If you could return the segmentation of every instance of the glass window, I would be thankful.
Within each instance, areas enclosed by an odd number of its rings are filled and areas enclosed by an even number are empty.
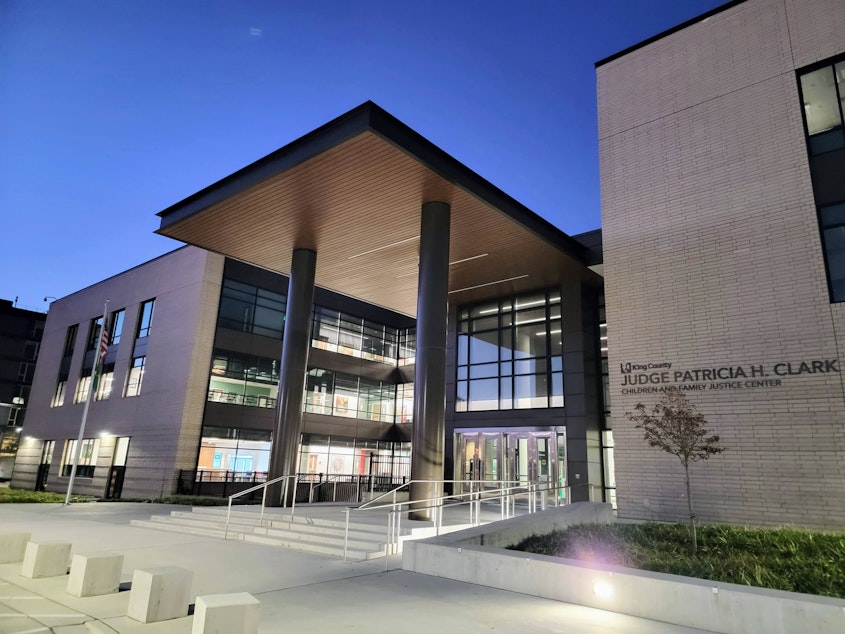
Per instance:
[[[563,407],[561,306],[559,290],[551,290],[458,309],[457,370],[456,411],[506,410],[516,408]]]
[[[74,403],[82,403],[86,401],[91,382],[91,376],[81,376],[77,384],[76,391],[74,399]]]
[[[111,393],[114,373],[114,364],[110,363],[105,365],[100,373],[97,377],[97,386],[95,392],[95,400],[104,400],[108,399]]]
[[[100,330],[102,323],[102,316],[91,320],[89,330],[88,340],[86,346],[86,351],[94,350],[98,341]]]
[[[232,428],[204,428],[197,465],[198,473],[196,478],[200,481],[223,481],[231,478],[237,481],[261,481],[267,477],[271,446],[271,435],[270,431]]]
[[[410,422],[413,414],[413,384],[405,384],[400,386],[375,380],[315,368],[308,371],[306,379],[305,412],[392,423],[395,419],[401,422]]]
[[[140,313],[140,317],[138,326],[138,330],[136,338],[141,338],[149,336],[150,330],[152,325],[155,300],[151,299],[141,303]]]
[[[396,405],[395,422],[400,423],[409,423],[413,421],[414,403],[414,383],[404,383],[396,386]]]
[[[331,415],[332,410],[334,387],[334,373],[320,369],[313,369],[308,372],[306,379],[306,402],[305,411],[320,414]]]
[[[415,329],[408,329],[400,332],[399,335],[399,365],[401,366],[415,364],[416,333]]]
[[[229,329],[280,339],[282,338],[286,305],[285,295],[224,277],[218,314],[218,326]]]
[[[80,451],[76,473],[76,477],[85,478],[92,478],[93,476],[99,451],[100,439],[83,439],[80,447]],[[61,475],[66,477],[70,475],[77,448],[78,440],[66,440],[62,457],[62,470]]]
[[[68,357],[72,356],[74,350],[78,329],[78,324],[75,324],[68,327],[66,337],[64,349],[63,357]]]
[[[55,392],[51,404],[52,407],[58,407],[64,404],[65,397],[66,383],[66,379],[60,379],[57,383]]]
[[[268,408],[275,408],[278,390],[278,361],[269,358],[250,356],[216,349],[213,356],[208,394],[209,401]]]
[[[811,154],[817,154],[845,147],[845,129],[843,129],[843,104],[845,100],[845,60],[800,75],[800,82],[804,113]]]
[[[141,392],[141,388],[143,379],[145,363],[145,356],[140,356],[132,359],[128,375],[125,396],[130,397],[139,395]]]
[[[845,301],[845,202],[840,204],[824,207],[819,210],[822,229],[822,237],[832,302],[838,302]]]
[[[35,368],[35,364],[26,362],[20,362],[19,366],[18,381],[27,383],[31,383],[34,373]]]
[[[400,333],[393,328],[320,306],[315,306],[312,327],[312,347],[393,365],[397,365],[397,347],[401,355],[403,351],[399,343]]]
[[[37,360],[38,355],[40,348],[40,343],[36,341],[26,341],[24,344],[23,359],[33,361]]]
[[[358,378],[352,376],[337,374],[335,378],[334,401],[334,405],[333,414],[336,416],[356,418],[358,413]]]
[[[109,344],[112,345],[120,343],[125,313],[125,309],[120,309],[112,313],[109,323]]]

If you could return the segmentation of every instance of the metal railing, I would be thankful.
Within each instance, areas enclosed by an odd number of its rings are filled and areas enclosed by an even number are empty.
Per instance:
[[[273,479],[232,495],[228,496],[228,507],[224,532],[224,540],[227,539],[229,526],[231,515],[232,503],[234,499],[248,494],[258,490],[263,489],[262,493],[261,508],[259,519],[259,526],[263,526],[263,520],[266,503],[267,488],[284,480],[282,498],[283,508],[287,508],[288,495],[290,480],[294,479],[294,495],[292,496],[291,517],[295,515],[296,497],[296,485],[299,479],[299,475],[292,475],[290,476],[283,476]]]
[[[365,493],[373,495],[377,492],[389,491],[406,482],[406,478],[399,476],[381,476],[365,474],[333,474],[326,476],[324,480],[321,473],[318,481],[306,476],[303,480],[307,481],[310,485],[307,499],[308,503],[321,502],[361,502]],[[324,490],[329,492],[324,494]]]
[[[344,560],[347,560],[350,519],[352,513],[388,510],[388,520],[386,529],[385,566],[387,571],[390,555],[398,554],[401,537],[401,518],[404,513],[430,510],[436,536],[442,531],[443,509],[445,502],[451,508],[458,506],[467,506],[469,511],[468,523],[473,527],[481,524],[481,502],[499,502],[501,520],[515,516],[517,500],[525,498],[527,505],[527,514],[548,509],[550,493],[555,507],[570,503],[572,489],[587,487],[589,501],[594,501],[594,490],[601,487],[589,483],[572,486],[561,485],[544,480],[530,482],[510,480],[489,481],[467,480],[416,480],[405,484],[356,508],[346,507],[345,512]],[[396,501],[397,494],[414,482],[440,485],[441,491],[445,484],[468,485],[470,490],[415,500]],[[386,497],[392,497],[392,501],[381,504],[375,504]]]

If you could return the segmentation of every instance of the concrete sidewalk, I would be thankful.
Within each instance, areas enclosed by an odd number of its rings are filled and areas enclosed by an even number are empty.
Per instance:
[[[130,582],[135,569],[166,565],[180,566],[193,571],[191,602],[199,595],[247,591],[261,601],[261,633],[324,632],[389,632],[396,633],[465,632],[521,633],[525,632],[659,634],[702,632],[695,630],[399,570],[385,571],[385,560],[352,563],[309,553],[191,535],[183,535],[129,526],[129,521],[190,507],[121,503],[87,503],[68,506],[31,504],[0,505],[0,532],[30,531],[33,539],[71,541],[73,553],[119,553],[124,555],[122,582]],[[190,634],[193,616],[155,624],[143,624],[125,617],[129,593],[79,599],[66,594],[67,577],[29,580],[20,576],[20,563],[0,565],[0,634],[54,632],[61,634],[119,633],[134,634]],[[400,566],[398,558],[391,562],[391,568]]]

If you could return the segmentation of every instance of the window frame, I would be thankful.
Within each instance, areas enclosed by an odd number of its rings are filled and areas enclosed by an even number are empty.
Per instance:
[[[483,411],[509,411],[529,409],[557,409],[565,406],[562,342],[562,309],[560,289],[551,287],[517,295],[497,298],[458,307],[455,369],[455,412],[459,414]],[[485,398],[478,400],[472,397],[480,392],[496,394],[495,399]],[[522,333],[523,342],[529,344],[520,349],[518,341]],[[560,342],[552,341],[555,335],[560,335]],[[495,407],[484,406],[493,402],[497,403]],[[544,331],[536,332],[541,325]],[[542,341],[532,338],[542,336]],[[537,389],[542,384],[544,390]]]
[[[805,104],[805,98],[801,78],[809,74],[830,67],[834,77],[834,87],[836,91],[836,103],[839,109],[840,121],[838,128],[842,131],[843,139],[845,139],[845,100],[845,82],[837,82],[836,77],[836,65],[845,63],[845,54],[841,54],[796,70],[796,76],[802,116],[802,121],[808,157],[820,156],[832,152],[845,150],[845,142],[839,147],[817,152],[813,150],[811,139],[830,130],[810,135]]]

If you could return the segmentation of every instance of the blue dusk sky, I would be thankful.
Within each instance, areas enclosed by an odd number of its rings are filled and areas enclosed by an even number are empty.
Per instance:
[[[600,207],[594,62],[723,4],[723,0],[238,0],[0,0],[0,208],[3,243],[0,252],[0,296],[28,309],[46,311],[45,296],[61,297],[178,247],[179,243],[152,233],[159,226],[156,213],[297,138],[367,100],[374,101],[462,163],[570,235],[600,227]]]

